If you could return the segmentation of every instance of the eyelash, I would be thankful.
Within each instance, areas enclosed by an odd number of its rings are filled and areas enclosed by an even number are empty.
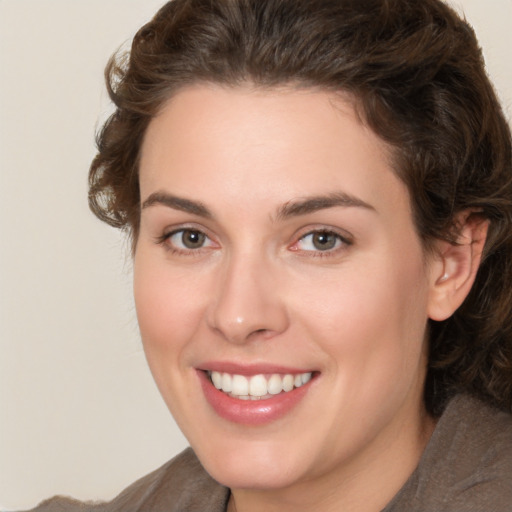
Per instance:
[[[353,242],[348,237],[341,234],[335,230],[327,228],[319,228],[317,229],[313,229],[307,232],[298,239],[289,249],[293,251],[299,252],[303,255],[306,255],[311,257],[322,258],[337,256],[339,252],[351,246]],[[335,238],[335,246],[324,250],[318,249],[301,249],[297,246],[308,237],[313,237],[319,235],[324,235]],[[313,240],[311,244],[314,244]]]
[[[289,250],[311,257],[331,257],[338,254],[341,251],[352,245],[352,241],[335,230],[326,228],[319,228],[308,231],[289,247]],[[199,255],[203,249],[207,249],[214,244],[210,237],[201,230],[190,227],[180,227],[162,235],[157,238],[156,242],[167,250],[174,254],[190,256],[193,255]],[[209,245],[202,245],[196,248],[180,248],[170,242],[173,237],[179,234],[183,237],[186,232],[192,234],[196,234],[210,242]],[[320,249],[301,249],[297,246],[308,237],[312,237],[322,235],[335,238],[335,246],[324,250]]]
[[[168,251],[174,254],[187,256],[196,255],[201,252],[201,250],[209,247],[214,244],[210,237],[200,230],[192,227],[180,227],[162,235],[157,238],[156,242],[164,247]],[[181,237],[183,237],[185,233],[196,234],[211,242],[211,245],[196,247],[198,248],[180,248],[171,242],[171,238],[181,233]]]

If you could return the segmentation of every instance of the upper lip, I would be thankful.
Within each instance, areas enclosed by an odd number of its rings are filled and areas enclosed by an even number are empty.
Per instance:
[[[233,374],[249,376],[261,374],[300,374],[315,371],[312,369],[286,366],[272,363],[261,363],[243,364],[227,361],[208,361],[197,366],[197,370],[208,371],[217,371],[217,372]]]

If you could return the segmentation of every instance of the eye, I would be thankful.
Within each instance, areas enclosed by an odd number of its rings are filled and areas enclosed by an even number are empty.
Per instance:
[[[173,249],[179,251],[192,251],[212,246],[213,244],[212,240],[205,234],[199,230],[183,228],[172,232],[164,236],[163,241]]]
[[[292,248],[293,250],[313,252],[327,252],[334,251],[344,245],[350,245],[350,242],[339,234],[333,231],[327,230],[317,230],[306,234],[297,241]]]

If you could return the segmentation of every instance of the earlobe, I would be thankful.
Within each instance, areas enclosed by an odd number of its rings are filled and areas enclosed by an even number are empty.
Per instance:
[[[428,315],[432,320],[441,321],[450,317],[461,305],[469,293],[474,282],[482,258],[482,254],[486,239],[489,222],[479,214],[473,211],[464,211],[458,217],[456,224],[458,228],[458,235],[454,243],[443,240],[438,240],[435,245],[435,254],[432,258],[430,266],[431,283],[428,306]]]

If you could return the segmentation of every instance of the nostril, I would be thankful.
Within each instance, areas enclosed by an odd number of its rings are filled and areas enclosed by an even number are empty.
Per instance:
[[[255,338],[259,337],[264,338],[271,337],[273,332],[272,330],[265,328],[259,328],[261,329],[256,329],[251,332],[248,337],[249,338]]]

